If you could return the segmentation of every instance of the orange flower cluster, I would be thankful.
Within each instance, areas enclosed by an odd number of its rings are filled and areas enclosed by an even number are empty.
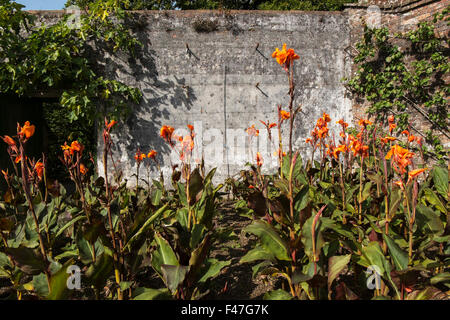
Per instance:
[[[11,147],[17,146],[16,145],[16,144],[14,140],[14,138],[13,140],[10,136],[6,135],[3,137],[1,137],[5,143],[6,143]]]
[[[292,61],[292,64],[294,60],[299,59],[299,57],[294,51],[292,48],[290,48],[286,50],[286,43],[284,43],[281,51],[277,47],[274,52],[272,54],[272,58],[275,58],[278,64],[280,64],[287,71],[290,67]]]
[[[164,125],[160,131],[160,135],[163,139],[169,143],[173,149],[175,145],[171,139],[175,139],[179,141],[179,145],[178,146],[180,159],[183,161],[185,160],[186,156],[191,154],[194,147],[194,139],[195,135],[194,130],[194,126],[188,124],[187,126],[190,132],[191,133],[183,137],[181,136],[177,136],[173,134],[175,128],[168,126]],[[155,159],[157,152],[153,150],[149,154],[149,158]]]
[[[281,109],[280,114],[281,122],[290,118],[290,112],[289,112],[282,110]]]
[[[155,160],[156,158],[157,152],[155,150],[151,150],[147,155],[147,158]]]
[[[324,112],[322,117],[318,119],[315,127],[311,134],[314,139],[315,140],[319,139],[323,139],[328,136],[329,128],[328,129],[328,124],[331,120],[330,116]]]
[[[135,157],[134,157],[138,164],[139,165],[144,159],[145,157],[146,159],[146,154],[141,152],[141,151],[138,147],[137,153],[136,151]]]
[[[393,115],[392,115],[388,117],[389,129],[389,133],[392,134],[393,130],[398,126],[394,123],[395,119]]]
[[[17,126],[17,131],[19,136],[21,137],[25,136],[26,140],[27,139],[34,135],[35,131],[35,126],[30,124],[30,122],[28,121],[26,121],[22,128],[18,123]]]
[[[346,153],[348,150],[347,146],[343,144],[340,145],[336,148],[333,149],[332,154],[335,159],[337,159],[339,158],[339,154],[342,153]]]
[[[410,160],[414,155],[415,154],[406,149],[396,144],[396,145],[392,146],[391,148],[385,157],[387,161],[388,160],[392,158],[393,162],[393,168],[401,175],[405,173],[408,166],[412,164],[411,160]]]
[[[246,129],[247,134],[251,137],[255,137],[259,135],[259,130],[255,128],[255,125],[252,125],[252,126]]]
[[[44,168],[44,164],[40,161],[37,161],[34,167],[34,169],[40,181],[42,179],[43,175]]]
[[[380,139],[383,144],[388,144],[388,142],[397,140],[397,138],[389,136],[385,136],[384,138],[380,138]]]
[[[352,140],[350,137],[354,137],[351,135],[349,135],[349,138],[351,140],[350,146],[354,156],[358,156],[359,155],[362,157],[368,157],[368,153],[369,147],[368,145],[364,145],[361,141],[353,138]]]
[[[172,137],[174,130],[174,128],[169,126],[164,125],[161,129],[160,132],[160,137],[161,137],[165,140],[172,146],[173,146]]]
[[[84,165],[85,164],[80,164],[80,173],[83,175],[87,175],[85,174],[89,171],[88,170]]]
[[[84,146],[76,140],[72,142],[70,146],[65,142],[61,147],[64,153],[64,157],[67,158],[74,155],[77,152],[81,154],[84,149]]]

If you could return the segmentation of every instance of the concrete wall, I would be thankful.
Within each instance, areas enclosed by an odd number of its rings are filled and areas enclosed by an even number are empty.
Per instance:
[[[207,168],[218,167],[217,181],[239,172],[247,161],[255,162],[254,158],[257,150],[261,152],[265,161],[263,169],[269,170],[277,164],[276,153],[278,142],[271,149],[267,144],[267,134],[259,120],[277,122],[277,103],[287,108],[289,100],[287,75],[271,56],[275,48],[285,43],[300,55],[300,59],[295,61],[296,101],[294,105],[302,104],[302,111],[295,120],[294,143],[306,156],[307,148],[304,142],[312,129],[317,118],[325,111],[333,118],[332,124],[339,119],[352,120],[351,103],[340,80],[350,72],[351,58],[344,52],[350,44],[350,31],[347,14],[324,12],[231,12],[227,14],[208,11],[140,12],[136,18],[140,29],[137,34],[144,47],[135,60],[106,57],[103,62],[107,74],[142,90],[144,97],[142,103],[133,111],[133,115],[116,132],[115,157],[121,160],[119,164],[128,178],[137,171],[134,154],[138,147],[145,153],[154,148],[160,154],[159,161],[165,164],[165,172],[171,172],[170,164],[177,162],[176,154],[169,160],[170,149],[159,136],[161,125],[169,125],[177,129],[186,129],[187,124],[194,125],[198,140],[193,160],[200,159],[203,150]],[[260,131],[260,137],[251,141],[260,145],[251,147],[245,129],[254,124]],[[210,21],[211,32],[197,32],[195,26],[206,25],[205,21]],[[283,126],[284,145],[288,142],[288,123]],[[140,175],[146,175],[146,169],[141,167]],[[99,172],[104,169],[99,161]],[[275,129],[272,135],[277,136]],[[135,177],[130,182],[134,184]]]
[[[406,31],[420,21],[431,20],[433,14],[449,5],[450,0],[362,0],[356,4],[350,4],[343,12],[255,11],[141,11],[133,13],[134,17],[128,23],[144,46],[133,59],[125,55],[112,57],[99,54],[98,59],[103,66],[102,73],[142,90],[144,96],[141,104],[134,109],[130,118],[114,130],[114,157],[131,185],[135,184],[136,163],[134,155],[138,147],[145,153],[154,148],[166,174],[170,174],[172,165],[178,162],[178,157],[159,136],[160,127],[166,124],[183,131],[175,133],[188,134],[186,124],[194,125],[197,134],[193,162],[198,161],[203,154],[208,168],[217,167],[216,181],[221,181],[228,176],[237,174],[247,161],[255,163],[255,153],[260,150],[264,159],[263,170],[270,171],[277,166],[277,133],[273,131],[274,141],[269,145],[267,134],[259,120],[276,122],[278,103],[286,109],[289,101],[287,75],[271,56],[275,48],[285,43],[300,55],[300,59],[295,61],[296,105],[301,104],[302,110],[295,122],[293,146],[308,158],[309,150],[304,141],[309,135],[318,117],[325,111],[332,117],[331,127],[335,127],[335,121],[342,118],[349,122],[363,118],[367,104],[351,97],[340,80],[356,71],[352,63],[355,43],[360,40],[363,30],[362,19],[387,26],[394,31]],[[62,15],[61,11],[34,12],[43,23],[53,23]],[[244,130],[254,124],[260,131],[259,137],[250,141]],[[286,150],[288,140],[288,126],[286,122],[283,128],[283,142]],[[418,127],[426,129],[426,123],[418,115],[414,120]],[[448,26],[444,23],[436,29],[438,33],[448,33]],[[146,177],[149,160],[140,169],[140,175]],[[99,131],[99,153],[102,149],[102,137]],[[104,171],[100,160],[98,164],[99,174]],[[152,176],[157,176],[154,166],[151,166]],[[373,3],[379,7],[379,11],[373,12]]]

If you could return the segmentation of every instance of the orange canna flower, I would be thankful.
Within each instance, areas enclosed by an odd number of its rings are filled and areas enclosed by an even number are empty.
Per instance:
[[[82,152],[84,148],[84,146],[76,140],[72,142],[70,148],[72,155],[75,151],[79,152]]]
[[[381,138],[379,139],[383,142],[382,143],[386,144],[390,141],[393,141],[398,140],[394,137],[388,136],[383,137],[385,138]]]
[[[164,125],[161,129],[160,132],[160,136],[165,140],[170,143],[171,143],[172,135],[174,131],[174,128],[169,126]]]
[[[271,123],[267,122],[267,123],[261,120],[260,121],[268,130],[272,128],[277,126],[277,124],[275,123]]]
[[[117,121],[113,120],[112,121],[108,123],[106,119],[105,120],[105,124],[106,128],[108,131],[112,129],[111,128],[117,123]]]
[[[369,125],[373,123],[372,122],[366,119],[361,119],[360,121],[359,119],[359,123],[358,121],[359,126],[366,128],[368,124]]]
[[[312,143],[312,140],[309,138],[308,138],[304,141],[307,143]]]
[[[299,56],[295,53],[293,49],[289,48],[291,49],[286,50],[286,44],[284,43],[281,51],[277,47],[274,52],[272,54],[272,58],[276,59],[278,64],[282,65],[286,70],[290,67],[290,63],[294,60],[299,59]]]
[[[400,133],[408,136],[410,135],[410,134],[408,130],[404,130]]]
[[[282,121],[285,120],[289,119],[290,117],[290,112],[289,112],[282,110],[281,109],[280,114]]]
[[[147,155],[147,158],[151,158],[151,159],[155,160],[157,153],[155,150],[151,150]]]
[[[194,128],[192,125],[188,124],[187,126],[191,132],[195,129]]]
[[[80,166],[80,172],[83,176],[84,175],[88,172],[88,169],[84,166],[85,165],[81,163]]]
[[[17,133],[21,136],[25,135],[25,136],[27,139],[34,135],[35,130],[35,126],[34,125],[30,125],[30,122],[28,121],[26,121],[23,127],[18,126],[18,130],[19,129],[21,130]]]
[[[402,158],[412,158],[414,155],[415,154],[406,149],[398,145],[393,145],[387,154],[385,158],[388,160],[393,156],[396,156]]]
[[[341,119],[335,123],[342,125],[344,128],[344,129],[348,127],[349,124],[343,121],[345,120]]]
[[[408,141],[411,142],[415,141],[416,137],[413,135],[409,135],[408,137]]]
[[[20,155],[18,156],[16,156],[15,161],[15,163],[18,163],[22,160]]]
[[[263,164],[263,159],[260,153],[258,151],[256,156],[257,166],[261,167]]]
[[[409,180],[413,179],[414,178],[425,171],[429,169],[427,168],[420,168],[422,169],[417,169],[413,170],[408,173]]]
[[[42,162],[38,161],[38,163],[37,161],[34,167],[34,171],[35,169],[37,176],[40,178],[38,179],[42,179],[44,168],[44,164]]]
[[[140,149],[138,149],[135,155],[135,157],[134,157],[138,164],[143,161],[143,160],[146,156],[145,154],[140,151]]]
[[[322,127],[322,128],[318,130],[318,136],[319,138],[323,138],[327,136],[328,135],[328,131],[329,131],[328,127]]]
[[[412,164],[412,163],[410,159],[414,156],[414,153],[410,152],[409,150],[405,149],[398,145],[393,145],[391,149],[387,154],[385,158],[388,160],[392,158],[393,160],[393,166],[396,171],[400,174],[404,174],[406,171],[406,167]]]
[[[342,153],[344,153],[348,151],[348,149],[346,145],[339,145],[338,147],[333,150],[333,156],[337,159],[339,158],[339,154]]]
[[[259,130],[255,128],[255,125],[250,126],[252,127],[247,128],[246,132],[247,132],[248,135],[252,137],[252,136],[256,136],[255,137],[259,135]]]
[[[6,143],[10,146],[15,146],[16,144],[14,140],[14,138],[13,140],[10,136],[6,135],[3,137],[1,137],[5,143]]]
[[[325,122],[330,122],[331,120],[330,116],[324,112],[322,118]]]

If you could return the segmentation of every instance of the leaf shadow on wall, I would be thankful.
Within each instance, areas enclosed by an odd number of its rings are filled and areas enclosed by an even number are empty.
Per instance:
[[[151,45],[145,32],[139,32],[135,35],[144,46],[138,47],[134,57],[124,54],[119,54],[113,59],[104,56],[102,63],[108,72],[114,73],[110,76],[124,82],[129,85],[139,88],[143,95],[140,104],[133,106],[129,115],[124,122],[120,122],[118,127],[113,132],[114,136],[113,155],[117,165],[123,169],[135,166],[134,155],[139,147],[142,152],[147,153],[152,149],[158,152],[158,162],[162,162],[162,155],[170,155],[171,149],[165,141],[159,136],[161,126],[166,125],[173,125],[169,120],[173,119],[174,109],[178,113],[189,111],[197,99],[192,89],[187,84],[185,78],[172,77],[164,80],[159,76],[155,59],[159,59]],[[121,159],[129,161],[133,159],[131,163],[120,163]]]

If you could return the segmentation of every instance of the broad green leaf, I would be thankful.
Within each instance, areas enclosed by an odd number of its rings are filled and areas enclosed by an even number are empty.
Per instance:
[[[448,176],[448,169],[444,167],[440,167],[436,166],[433,170],[433,179],[436,189],[442,197],[446,200],[448,200],[449,185]]]
[[[56,239],[59,235],[60,235],[68,228],[77,222],[83,219],[86,219],[86,217],[85,215],[81,215],[74,218],[72,219],[68,222],[62,227],[59,229],[55,236]]]
[[[34,289],[34,290],[39,296],[44,298],[45,297],[49,294],[49,290],[48,286],[47,277],[44,273],[41,273],[38,275],[33,276],[33,281],[32,281]]]
[[[158,234],[156,234],[155,239],[158,246],[157,250],[152,253],[152,259],[151,263],[153,268],[161,275],[162,275],[161,265],[171,265],[175,266],[179,265],[178,260],[168,241]]]
[[[308,205],[309,199],[309,187],[308,185],[304,185],[300,191],[297,194],[294,199],[294,208],[297,213],[304,209]]]
[[[113,259],[111,255],[106,253],[106,252],[97,257],[95,264],[91,264],[86,272],[86,278],[90,284],[95,286],[96,288],[101,289],[105,286],[108,278],[113,275],[114,268],[113,265]]]
[[[189,183],[189,195],[191,200],[191,204],[194,203],[197,195],[203,188],[203,180],[199,172],[198,168],[195,169],[195,170],[191,172]]]
[[[347,254],[349,255],[339,256],[334,256],[328,259],[328,288],[330,289],[333,282],[344,269],[345,269],[351,258],[351,254]]]
[[[397,209],[401,202],[403,198],[402,191],[401,192],[400,188],[394,188],[391,192],[390,198],[389,201],[389,210],[390,216],[392,216],[396,213]]]
[[[255,221],[244,229],[244,232],[255,234],[260,240],[262,245],[265,249],[273,254],[278,260],[282,260],[289,261],[288,249],[287,245],[284,240],[280,237],[275,229],[264,221],[257,220]]]
[[[67,299],[70,293],[67,286],[67,280],[69,277],[69,273],[67,273],[67,268],[73,264],[74,260],[71,259],[65,263],[61,269],[50,277],[50,292],[46,299],[53,300],[58,300]]]
[[[177,211],[176,218],[177,220],[184,229],[187,230],[188,220],[188,209],[186,208],[182,208]]]
[[[177,189],[180,200],[183,205],[183,206],[188,207],[186,192],[185,187],[182,183],[178,182],[177,183]]]
[[[272,253],[267,250],[263,246],[257,245],[257,246],[249,251],[240,259],[240,263],[246,263],[255,261],[260,260],[268,260],[276,262],[275,261],[275,257]]]
[[[180,284],[184,281],[186,275],[189,270],[189,266],[173,265],[162,264],[161,266],[161,270],[163,278],[164,281],[169,290],[174,293],[177,289]]]
[[[157,206],[159,206],[162,195],[162,190],[158,188],[158,189],[153,190],[151,197],[151,201],[152,205]]]
[[[149,217],[139,230],[133,235],[127,243],[124,249],[129,249],[132,244],[144,233],[159,216],[165,212],[169,204],[165,204],[165,205],[157,210],[153,215]]]
[[[450,272],[444,272],[437,275],[430,279],[430,283],[433,285],[437,284],[438,283],[443,282],[449,284],[450,284]]]
[[[217,259],[211,258],[205,262],[205,267],[203,271],[203,275],[202,276],[198,281],[200,283],[207,281],[209,278],[213,278],[217,276],[223,268],[231,264],[231,260],[225,261],[218,261]]]
[[[138,287],[140,288],[136,288],[133,292],[133,300],[164,300],[171,299],[172,297],[170,293],[167,288],[157,289],[148,288]]]
[[[286,291],[282,289],[279,289],[271,291],[265,293],[263,299],[266,300],[290,300],[292,299],[292,295]]]
[[[310,258],[312,261],[313,257],[313,245],[312,230],[312,226],[315,216],[313,215],[309,218],[308,218],[303,226],[301,233],[301,240],[304,246],[305,252]],[[328,227],[329,223],[323,223],[322,220],[324,218],[319,218],[315,226],[315,249],[316,259],[320,254],[321,250],[325,243],[323,236],[323,231]]]
[[[428,202],[433,205],[436,206],[437,209],[443,213],[446,214],[448,213],[445,207],[442,203],[438,197],[434,192],[434,191],[429,188],[425,188],[424,191],[425,197]]]
[[[365,201],[370,195],[372,184],[371,182],[367,182],[364,186],[362,193],[362,197],[360,201],[361,202]]]
[[[5,251],[7,255],[11,257],[12,260],[16,262],[18,266],[24,273],[32,275],[36,275],[40,273],[45,271],[46,267],[43,258],[38,249],[33,250],[29,248],[23,247],[17,248],[6,248]]]
[[[378,267],[381,273],[380,276],[385,276],[391,284],[395,291],[398,298],[400,294],[398,289],[392,280],[390,273],[391,273],[391,267],[389,263],[383,253],[382,249],[377,241],[372,241],[366,246],[361,246],[361,251],[362,255],[360,260],[357,262],[365,267],[374,266]]]
[[[383,237],[386,243],[389,250],[390,255],[393,260],[395,266],[397,270],[404,270],[408,268],[408,254],[402,250],[392,238],[383,233]]]
[[[200,242],[203,238],[204,234],[208,231],[207,230],[203,224],[195,224],[192,228],[191,232],[191,236],[189,244],[191,249],[195,249]]]
[[[444,227],[442,222],[438,214],[436,213],[430,208],[422,204],[418,204],[416,207],[416,220],[418,226],[423,232],[440,236],[444,231]]]

